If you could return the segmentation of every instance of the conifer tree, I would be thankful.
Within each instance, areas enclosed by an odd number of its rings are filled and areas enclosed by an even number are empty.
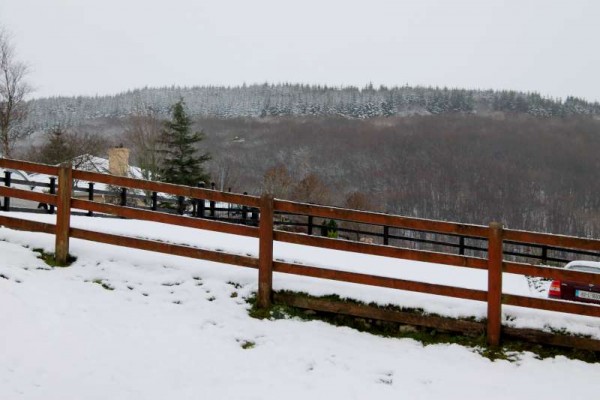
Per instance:
[[[172,117],[170,121],[165,122],[165,127],[162,132],[162,141],[163,148],[162,152],[164,156],[160,170],[162,180],[166,182],[170,183],[194,186],[201,181],[209,182],[209,178],[203,167],[203,163],[210,159],[210,155],[206,153],[199,155],[197,145],[204,137],[203,132],[191,132],[191,120],[186,113],[183,98],[172,107]]]
[[[64,131],[60,126],[56,126],[47,132],[47,142],[40,152],[40,162],[46,163],[52,165],[56,165],[70,160],[77,155],[69,148],[67,136]]]

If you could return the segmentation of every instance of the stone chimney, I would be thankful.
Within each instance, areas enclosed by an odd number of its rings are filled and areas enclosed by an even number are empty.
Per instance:
[[[116,148],[110,148],[108,152],[109,160],[109,173],[113,175],[123,176],[127,176],[129,171],[129,149],[128,149],[121,146]]]

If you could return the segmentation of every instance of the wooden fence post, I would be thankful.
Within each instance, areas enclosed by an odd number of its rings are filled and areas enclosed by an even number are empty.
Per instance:
[[[120,205],[122,206],[126,206],[127,204],[127,188],[123,187],[122,186],[120,193]]]
[[[56,177],[50,177],[49,180],[50,180],[49,187],[49,193],[54,195],[55,193],[56,195]],[[55,206],[53,205],[49,205],[49,211],[47,211],[51,214],[54,214],[55,212]]]
[[[209,214],[212,219],[216,218],[216,209],[215,211],[216,206],[216,202],[213,200],[212,199],[209,203]]]
[[[6,187],[10,187],[11,185],[11,171],[6,171],[5,169],[4,173],[5,177],[4,178],[4,183]],[[11,211],[10,210],[10,197],[4,197],[4,203],[3,210],[7,212]]]
[[[183,215],[184,214],[185,206],[184,201],[185,203],[185,197],[183,196],[178,196],[177,201],[177,212],[179,215]]]
[[[205,217],[205,199],[197,199],[196,217],[203,218]],[[205,188],[205,183],[200,181],[197,185],[198,188]]]
[[[88,185],[88,200],[90,201],[94,201],[94,184],[93,182],[89,182]],[[87,214],[89,217],[93,216],[93,211],[89,210]]]
[[[70,208],[72,191],[72,167],[70,163],[63,163],[60,167],[58,175],[57,217],[56,218],[55,259],[58,264],[62,265],[66,265],[68,261],[69,245],[70,216],[71,212]]]
[[[210,200],[209,204],[210,210],[210,216],[211,218],[215,218],[216,216],[215,209],[216,203],[214,200]],[[211,184],[211,190],[215,191],[215,184],[213,181]]]
[[[153,193],[152,191],[151,202],[152,200],[151,209],[152,211],[156,211],[157,210],[158,202],[158,193],[154,191]]]
[[[248,207],[246,205],[242,205],[241,218],[241,223],[245,225],[247,224],[248,211]],[[246,195],[249,193],[245,192],[242,194]],[[261,211],[262,213],[262,210]]]
[[[487,301],[488,305],[487,314],[487,341],[489,346],[496,346],[500,345],[502,305],[502,278],[503,256],[503,224],[494,222],[489,224],[488,249],[488,288]]]
[[[259,274],[258,297],[258,307],[265,309],[271,307],[272,285],[273,253],[273,197],[269,194],[263,194],[260,201],[259,239]]]
[[[541,260],[542,264],[547,264],[548,260],[547,261],[548,255],[548,250],[547,246],[542,246]]]

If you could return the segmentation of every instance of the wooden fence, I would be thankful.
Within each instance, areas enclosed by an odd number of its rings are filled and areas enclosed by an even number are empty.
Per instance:
[[[350,241],[353,234],[358,241],[403,247],[410,246],[417,249],[426,249],[441,252],[456,252],[461,255],[469,254],[482,257],[487,251],[487,243],[482,239],[454,234],[440,234],[415,230],[400,230],[389,226],[369,225],[354,223],[343,223],[338,226],[334,220],[276,210],[274,214],[274,226],[279,229],[326,237],[331,233]],[[149,192],[114,186],[107,190],[98,190],[92,181],[82,186],[80,181],[76,180],[72,190],[74,196],[92,201],[100,197],[106,202],[151,210],[235,223],[254,226],[258,226],[258,208],[228,203],[218,203],[214,200],[198,199],[188,199],[183,196],[167,196],[155,191]],[[595,252],[544,245],[530,244],[523,248],[522,244],[504,240],[504,256],[513,261],[538,262],[545,264],[551,263],[556,266],[576,258],[597,260],[599,255]],[[24,179],[22,174],[18,174],[16,180],[12,176],[15,171],[5,170],[4,177],[0,176],[0,181],[4,186],[19,185],[33,188],[42,188],[50,194],[56,194],[56,177],[48,176],[48,183]],[[54,206],[42,203],[35,210],[30,207],[11,207],[10,198],[6,196],[2,207],[4,211],[24,211],[46,213],[55,213]],[[94,211],[88,211],[85,215],[94,216]],[[327,225],[334,221],[334,229]],[[215,191],[215,184],[211,183],[211,189]],[[198,186],[204,188],[203,183]]]
[[[510,328],[501,324],[502,304],[507,305],[600,317],[600,306],[595,305],[507,294],[502,291],[502,272],[552,279],[581,281],[600,286],[600,275],[506,260],[505,243],[528,246],[562,249],[599,256],[600,240],[505,229],[501,224],[493,223],[486,226],[437,221],[293,202],[275,199],[267,195],[259,197],[149,181],[76,170],[67,165],[59,167],[0,158],[0,167],[57,176],[57,193],[41,193],[0,185],[0,196],[20,198],[55,206],[57,215],[55,225],[0,215],[0,224],[12,228],[50,233],[56,236],[56,260],[61,263],[67,263],[70,237],[144,250],[154,251],[258,269],[258,303],[260,307],[269,307],[273,300],[273,272],[282,273],[480,301],[487,303],[487,320],[484,324],[471,321],[456,321],[435,317],[417,317],[399,312],[393,313],[358,305],[332,305],[320,300],[300,300],[292,296],[279,294],[274,299],[290,305],[344,313],[357,316],[440,327],[460,331],[485,331],[489,345],[496,346],[500,343],[501,335],[554,344],[600,351],[600,340]],[[488,291],[478,290],[351,272],[341,271],[273,260],[273,241],[388,257],[485,270],[488,275]],[[479,257],[390,246],[314,236],[275,229],[274,216],[283,213],[364,224],[472,239],[485,243],[485,257]],[[71,209],[81,209],[93,212],[251,237],[259,239],[259,258],[74,228],[70,226]],[[256,211],[259,227],[133,207],[125,204],[109,204],[73,197],[73,180],[110,185],[117,187],[164,193],[188,199],[199,199],[234,204]]]
[[[87,197],[88,200],[93,201],[99,197],[113,203],[123,205],[142,205],[149,210],[183,214],[187,213],[197,217],[225,221],[229,221],[258,226],[258,209],[229,204],[220,206],[214,201],[194,199],[186,199],[182,196],[172,197],[164,196],[155,191],[151,192],[137,193],[131,191],[124,187],[115,187],[110,190],[97,189],[94,182],[88,182],[83,186],[76,184],[72,187],[73,195],[79,198]],[[15,180],[13,176],[15,170],[4,170],[4,176],[0,176],[0,182],[6,187],[11,187],[17,185],[28,187],[32,189],[40,188],[50,194],[56,194],[56,186],[57,178],[49,175],[47,183],[36,180],[25,179],[20,173]],[[17,207],[11,206],[10,197],[5,197],[1,210],[6,211],[22,211],[55,214],[55,206],[51,204],[40,203],[37,208],[27,207]],[[93,211],[88,211],[87,216],[93,216]],[[214,190],[215,184],[211,183],[211,189]],[[198,187],[204,188],[204,184],[200,183]]]

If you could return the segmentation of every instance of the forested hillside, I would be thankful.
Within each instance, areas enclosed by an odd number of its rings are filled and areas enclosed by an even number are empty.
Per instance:
[[[483,224],[496,220],[514,228],[586,236],[600,237],[600,182],[595,178],[600,166],[600,104],[571,98],[562,101],[524,93],[412,87],[382,88],[333,88],[297,85],[254,85],[231,88],[215,87],[141,89],[110,97],[53,98],[33,100],[29,122],[43,132],[58,125],[71,131],[70,137],[94,146],[80,146],[102,155],[106,146],[124,144],[132,149],[132,163],[145,166],[149,159],[147,139],[154,143],[171,106],[183,97],[197,130],[203,130],[206,138],[199,146],[213,157],[206,165],[218,189],[257,194],[269,189],[278,197],[428,218]],[[36,150],[31,141],[21,144],[22,157],[35,159]],[[135,125],[149,131],[132,138]],[[104,147],[90,138],[103,138]]]
[[[148,88],[126,92],[114,96],[92,97],[64,97],[37,99],[30,101],[30,123],[36,128],[47,128],[59,124],[66,126],[101,117],[122,117],[151,110],[158,116],[164,118],[168,116],[170,107],[182,97],[185,101],[192,116],[228,118],[278,116],[339,116],[362,119],[383,116],[394,116],[440,114],[450,113],[487,114],[498,112],[513,112],[545,117],[581,115],[600,115],[600,104],[572,97],[562,100],[543,97],[536,93],[526,93],[510,91],[473,90],[404,86],[389,88],[385,87],[375,88],[368,86],[364,88],[350,87],[341,88],[292,84],[273,85],[265,84],[233,87]]]
[[[281,196],[305,201],[363,208],[419,217],[483,224],[498,220],[513,228],[600,237],[600,181],[595,177],[600,168],[600,121],[582,117],[544,119],[518,114],[502,120],[488,117],[447,115],[378,118],[359,121],[342,118],[287,118],[242,120],[202,119],[197,122],[208,133],[205,145],[213,155],[210,168],[218,187],[259,194],[266,176]]]

